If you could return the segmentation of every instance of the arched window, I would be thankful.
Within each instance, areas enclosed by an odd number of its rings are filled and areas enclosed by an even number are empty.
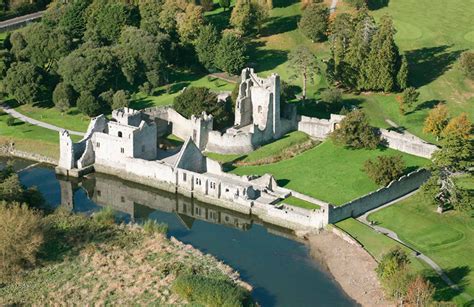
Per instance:
[[[121,131],[118,132],[118,137],[122,137],[123,135]]]

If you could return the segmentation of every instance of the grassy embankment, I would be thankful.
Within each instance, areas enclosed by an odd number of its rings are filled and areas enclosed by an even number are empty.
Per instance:
[[[67,212],[64,207],[60,210],[43,218],[41,222],[45,225],[44,242],[40,248],[35,266],[16,276],[16,280],[10,281],[0,287],[0,305],[7,305],[75,305],[79,304],[128,305],[183,305],[187,303],[210,306],[213,302],[217,306],[227,305],[232,306],[249,303],[249,292],[230,279],[238,276],[232,269],[213,258],[172,239],[167,239],[163,233],[167,228],[155,223],[146,223],[142,229],[133,225],[117,225],[113,223],[113,211],[107,209],[105,214],[100,213],[92,218]]]
[[[375,221],[381,226],[395,231],[401,239],[431,258],[442,267],[450,278],[461,287],[463,291],[474,297],[474,253],[474,219],[467,214],[454,211],[449,211],[443,214],[436,213],[435,208],[424,200],[419,193],[394,205],[369,215],[369,220]],[[459,184],[466,189],[474,190],[474,178],[466,176],[457,179]]]

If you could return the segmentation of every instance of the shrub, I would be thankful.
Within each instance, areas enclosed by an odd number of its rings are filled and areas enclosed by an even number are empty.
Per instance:
[[[334,131],[331,135],[332,140],[337,144],[341,144],[350,148],[368,148],[373,149],[377,147],[380,142],[380,137],[370,125],[366,116],[361,110],[354,110],[346,115],[346,116],[340,123],[339,128]]]
[[[100,102],[89,92],[82,92],[80,96],[77,101],[77,106],[79,110],[80,111],[90,117],[96,116],[100,114],[101,108]]]
[[[471,52],[465,52],[461,55],[460,59],[460,63],[461,69],[466,76],[467,77],[472,80],[474,80],[474,52],[470,51]]]
[[[26,267],[34,264],[36,260],[36,255],[43,241],[43,237],[42,218],[38,212],[30,209],[26,204],[21,205],[17,203],[9,205],[4,202],[0,205],[0,267],[0,283],[10,281],[14,278],[15,274],[19,272]]]
[[[143,228],[145,232],[150,233],[157,233],[166,234],[168,230],[168,225],[164,223],[159,223],[154,220],[150,220],[150,219],[143,224]]]
[[[220,41],[216,51],[216,57],[214,63],[216,67],[230,74],[238,74],[245,65],[248,59],[247,55],[247,45],[243,39],[237,35],[231,32],[224,34]]]
[[[406,253],[401,248],[397,246],[384,255],[383,256],[376,269],[377,274],[387,293],[392,297],[401,300],[405,296],[410,279],[410,276],[408,270],[408,265],[410,262]]]
[[[63,82],[60,82],[56,87],[53,92],[53,101],[56,107],[62,112],[67,110],[75,104],[76,97],[76,93],[75,92],[71,86]]]
[[[403,173],[406,166],[401,156],[378,156],[374,162],[372,159],[367,160],[364,165],[364,170],[372,180],[376,183],[380,185],[386,185],[392,181],[400,177]]]
[[[367,7],[367,0],[344,0],[352,6],[358,9],[360,9],[366,7]]]
[[[430,306],[432,301],[435,290],[434,286],[430,282],[426,280],[420,275],[418,275],[408,284],[407,291],[406,299],[410,306]]]
[[[327,89],[322,92],[321,95],[321,99],[326,102],[332,104],[338,104],[342,102],[342,90],[335,88],[330,88],[332,89]]]
[[[8,116],[7,120],[6,122],[7,126],[13,126],[15,123],[15,118],[12,116]]]
[[[128,92],[123,90],[118,90],[113,96],[112,110],[113,109],[119,109],[124,107],[128,107],[129,105],[130,96]]]
[[[100,224],[107,225],[114,224],[115,222],[115,211],[110,207],[104,207],[103,209],[93,215],[93,219]]]
[[[310,39],[315,42],[321,41],[325,39],[328,28],[329,13],[329,9],[323,4],[311,4],[303,11],[301,19],[298,26],[302,33]]]
[[[244,306],[252,304],[249,292],[242,288],[230,282],[230,281],[215,279],[198,275],[184,274],[177,277],[172,286],[173,291],[190,302],[201,304],[205,306]]]

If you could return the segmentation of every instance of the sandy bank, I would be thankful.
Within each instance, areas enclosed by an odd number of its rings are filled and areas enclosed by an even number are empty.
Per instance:
[[[311,236],[309,240],[311,255],[315,260],[325,265],[336,280],[347,294],[363,306],[394,306],[393,302],[386,300],[384,297],[381,286],[374,271],[377,265],[376,261],[362,248],[349,243],[332,233],[328,232],[323,233]]]

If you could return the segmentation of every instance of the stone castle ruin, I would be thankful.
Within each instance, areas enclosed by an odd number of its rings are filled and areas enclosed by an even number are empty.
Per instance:
[[[314,138],[323,139],[336,129],[344,116],[331,114],[329,120],[296,115],[296,109],[294,105],[281,110],[280,97],[280,78],[276,73],[267,78],[259,78],[252,69],[243,69],[241,82],[235,109],[235,124],[224,132],[213,130],[213,117],[204,113],[187,119],[170,107],[149,108],[139,111],[128,108],[114,110],[110,120],[103,115],[93,118],[84,137],[80,142],[74,143],[66,130],[60,131],[60,158],[57,173],[68,176],[79,177],[93,171],[112,175],[171,192],[176,192],[236,211],[248,214],[252,212],[262,218],[290,228],[313,227],[319,228],[328,223],[329,204],[321,206],[321,209],[309,212],[287,207],[276,208],[274,204],[297,192],[278,187],[274,178],[270,175],[260,176],[239,176],[223,172],[219,163],[203,155],[203,151],[238,154],[250,152],[264,144],[280,138],[287,132],[297,130],[305,132]],[[436,147],[413,136],[391,131],[381,130],[381,134],[389,147],[428,158]],[[180,148],[163,149],[161,145],[162,137],[172,134],[186,141]],[[218,99],[228,99],[221,94]]]

